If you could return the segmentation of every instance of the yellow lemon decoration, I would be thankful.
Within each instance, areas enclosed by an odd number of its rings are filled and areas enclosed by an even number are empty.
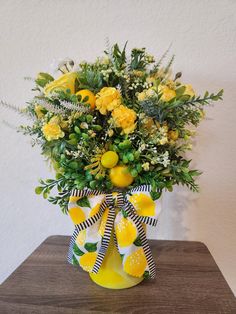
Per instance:
[[[155,203],[150,196],[147,195],[143,193],[139,193],[141,194],[135,194],[131,196],[130,196],[129,200],[134,206],[137,211],[138,215],[143,216],[154,216],[155,214]]]
[[[108,151],[102,155],[101,159],[101,163],[103,167],[108,168],[112,168],[116,166],[118,162],[119,158],[117,153],[113,151]]]
[[[95,263],[97,257],[97,253],[95,252],[90,252],[86,253],[80,257],[79,261],[80,265],[85,271],[90,272],[91,272]]]
[[[117,187],[123,188],[128,186],[132,183],[134,179],[130,173],[128,171],[128,167],[123,165],[119,165],[114,167],[110,170],[110,179],[113,185]]]
[[[121,247],[125,247],[129,246],[134,242],[137,237],[137,230],[133,222],[128,218],[126,218],[122,217],[115,227],[115,231],[117,239],[118,245]]]
[[[44,92],[46,96],[51,93],[57,91],[63,91],[65,92],[69,89],[72,95],[73,94],[75,93],[75,81],[77,77],[77,74],[74,72],[70,72],[60,76],[59,78],[51,82],[45,86],[44,91]]]
[[[83,246],[85,242],[86,238],[86,230],[81,230],[83,231],[80,231],[76,239],[76,243],[81,246]]]
[[[144,253],[143,248],[140,247],[134,252],[129,255],[126,259],[124,263],[124,269],[128,274],[133,276],[136,277],[141,277],[143,274],[147,266],[147,263],[146,258]]]
[[[104,212],[102,217],[100,226],[99,230],[99,234],[102,236],[104,236],[105,228],[108,216],[109,210],[107,207]]]
[[[95,107],[95,99],[96,101],[94,93],[87,89],[83,89],[76,93],[77,96],[81,96],[81,101],[84,101],[82,100],[86,98],[84,97],[89,97],[87,98],[89,99],[84,102],[85,104],[89,104],[90,105],[90,109],[94,109]]]
[[[69,209],[69,214],[74,224],[78,224],[85,220],[86,219],[84,211],[79,207],[74,207]]]

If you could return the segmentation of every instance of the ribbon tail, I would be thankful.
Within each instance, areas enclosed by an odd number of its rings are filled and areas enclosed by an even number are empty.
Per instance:
[[[154,279],[156,275],[156,268],[155,264],[146,236],[144,229],[142,225],[140,217],[136,214],[135,214],[133,205],[127,200],[126,200],[125,204],[124,209],[130,218],[132,219],[136,226],[139,234],[144,252],[147,262],[151,278]]]
[[[158,223],[158,219],[147,216],[138,216],[138,220],[142,223],[144,223],[151,226],[156,227],[157,223]]]
[[[115,217],[115,210],[113,206],[114,205],[108,205],[109,210],[107,219],[105,229],[104,235],[102,239],[101,247],[100,249],[93,268],[91,272],[97,274],[101,266],[106,253],[107,249],[109,245],[110,240],[112,233]],[[108,196],[107,194],[107,198],[111,196],[110,195]],[[107,201],[110,203],[110,200]]]

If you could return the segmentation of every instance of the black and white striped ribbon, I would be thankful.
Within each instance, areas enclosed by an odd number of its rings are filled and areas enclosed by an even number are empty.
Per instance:
[[[98,273],[104,258],[109,245],[110,240],[112,235],[112,233],[115,217],[115,208],[113,204],[114,202],[112,194],[107,194],[105,200],[105,201],[108,205],[108,210],[109,208],[107,220],[106,222],[104,234],[102,238],[102,241],[100,249],[93,268],[92,271],[92,273]]]
[[[71,195],[80,197],[105,194],[105,198],[100,207],[98,213],[87,219],[79,224],[75,225],[75,229],[70,241],[68,256],[69,263],[72,263],[73,253],[73,248],[77,237],[80,231],[90,227],[98,221],[102,216],[106,208],[108,208],[108,215],[105,227],[104,235],[102,238],[101,246],[92,271],[94,273],[98,273],[101,266],[107,250],[109,245],[112,234],[115,218],[115,207],[122,208],[132,220],[136,226],[138,231],[144,252],[147,262],[151,278],[155,278],[156,272],[155,265],[142,223],[144,223],[153,226],[157,226],[157,219],[151,217],[145,216],[141,216],[137,215],[135,211],[135,207],[129,202],[126,195],[122,193],[118,193],[116,196],[117,203],[115,205],[114,200],[112,193],[108,194],[101,191],[95,190],[91,190],[87,188],[83,190],[73,190]],[[152,187],[145,185],[131,190],[130,194],[137,192],[144,191],[150,192]],[[116,247],[118,248],[115,233],[113,233]]]
[[[125,211],[134,223],[136,225],[138,232],[147,262],[149,270],[150,276],[153,280],[155,278],[156,274],[156,268],[150,248],[147,240],[145,231],[142,225],[140,218],[134,211],[135,209],[133,205],[127,200],[124,205],[124,209]]]

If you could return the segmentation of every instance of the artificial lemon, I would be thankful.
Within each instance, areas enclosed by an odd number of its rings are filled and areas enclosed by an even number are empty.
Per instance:
[[[108,151],[102,155],[101,159],[101,163],[103,167],[108,168],[112,168],[116,166],[118,162],[119,158],[117,153],[113,151]]]
[[[95,107],[95,99],[96,101],[94,93],[89,90],[85,89],[83,90],[81,90],[76,93],[77,96],[81,96],[81,100],[83,103],[83,99],[86,97],[89,97],[87,98],[89,99],[84,102],[85,104],[89,104],[90,105],[90,109],[94,109]]]
[[[69,214],[74,224],[78,224],[85,220],[86,219],[85,214],[81,208],[79,207],[74,207],[69,209]]]
[[[125,247],[129,246],[134,242],[137,237],[137,230],[133,222],[128,218],[126,218],[122,217],[118,223],[116,224],[115,231],[118,245],[121,247]]]
[[[113,167],[110,171],[110,179],[113,185],[117,187],[123,188],[128,186],[132,183],[134,179],[128,171],[128,167],[123,165]]]
[[[90,252],[86,253],[80,257],[79,262],[80,265],[85,271],[90,272],[91,272],[96,261],[97,255],[97,253],[95,252]]]
[[[142,247],[140,247],[134,252],[129,255],[128,256],[125,260],[124,265],[124,271],[128,273],[130,275],[136,277],[141,277],[143,274],[147,266],[147,263],[145,255]]]
[[[135,194],[131,196],[130,196],[129,200],[134,206],[139,216],[154,216],[155,214],[155,203],[150,196],[147,195],[143,193],[138,193],[140,194]]]
[[[45,95],[47,95],[53,92],[58,91],[63,91],[65,92],[69,89],[72,95],[75,91],[75,81],[77,77],[77,73],[73,72],[69,72],[60,76],[59,78],[49,83],[45,86],[44,91]]]

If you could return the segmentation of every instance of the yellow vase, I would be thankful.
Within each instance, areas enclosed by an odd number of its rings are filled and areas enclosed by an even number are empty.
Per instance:
[[[144,278],[139,278],[133,277],[124,272],[122,264],[122,259],[115,246],[113,238],[111,238],[109,246],[104,259],[101,267],[98,274],[90,273],[91,279],[97,284],[103,287],[111,289],[123,289],[132,287],[140,283]]]

